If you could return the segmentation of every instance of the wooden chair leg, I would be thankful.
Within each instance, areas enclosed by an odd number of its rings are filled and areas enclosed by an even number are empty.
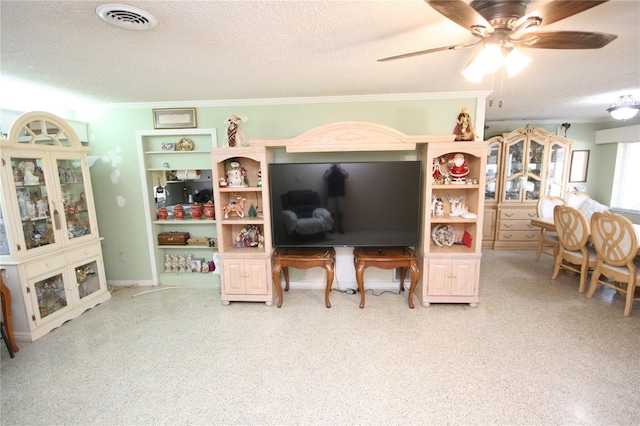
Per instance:
[[[8,337],[6,331],[5,333],[4,323],[2,323],[0,327],[0,330],[2,338],[5,342],[7,348],[11,358],[12,358],[16,357],[12,349],[11,344]]]
[[[535,260],[538,260],[542,252],[542,250],[544,242],[544,229],[541,229],[540,231],[540,235],[539,239],[536,253]]]

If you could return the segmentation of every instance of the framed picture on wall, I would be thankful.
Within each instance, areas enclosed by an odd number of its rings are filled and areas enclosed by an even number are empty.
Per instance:
[[[588,165],[590,150],[573,150],[571,156],[570,171],[569,182],[586,182],[587,178]]]
[[[153,120],[155,129],[172,129],[193,128],[197,128],[196,112],[196,108],[183,108],[181,109],[153,109]]]

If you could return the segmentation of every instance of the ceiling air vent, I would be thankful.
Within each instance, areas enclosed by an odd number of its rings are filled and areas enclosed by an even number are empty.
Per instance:
[[[158,25],[157,19],[149,13],[137,8],[131,6],[119,4],[104,4],[96,8],[97,15],[104,20],[116,26],[127,29],[134,30],[148,30],[154,28]]]

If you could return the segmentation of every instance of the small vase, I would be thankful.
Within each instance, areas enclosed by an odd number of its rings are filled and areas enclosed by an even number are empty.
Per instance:
[[[206,219],[210,219],[211,220],[215,219],[215,207],[213,202],[212,201],[208,201],[204,206],[204,215]]]
[[[157,215],[159,220],[166,220],[168,217],[168,212],[166,208],[164,207],[160,207],[158,210]]]
[[[203,213],[203,209],[202,205],[196,202],[191,205],[191,216],[193,220],[200,220],[202,217]]]
[[[176,220],[183,220],[184,218],[185,213],[184,208],[181,204],[177,204],[174,208],[174,216]]]

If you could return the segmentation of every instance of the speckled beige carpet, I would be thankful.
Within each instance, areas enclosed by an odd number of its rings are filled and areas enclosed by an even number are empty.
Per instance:
[[[20,350],[13,359],[1,348],[1,425],[217,425],[320,424],[324,425],[423,424],[575,424],[640,425],[640,362],[640,306],[635,306],[631,318],[622,317],[624,299],[608,289],[601,289],[592,300],[577,292],[579,278],[561,273],[556,281],[550,280],[552,258],[544,256],[536,263],[533,251],[486,251],[483,255],[479,308],[462,305],[435,305],[408,309],[405,295],[385,293],[377,297],[368,292],[366,309],[358,309],[359,295],[331,292],[332,309],[325,308],[323,290],[290,290],[282,310],[259,303],[220,304],[219,289],[185,288],[143,293],[145,288],[117,291],[111,299],[33,343],[19,342]]]

